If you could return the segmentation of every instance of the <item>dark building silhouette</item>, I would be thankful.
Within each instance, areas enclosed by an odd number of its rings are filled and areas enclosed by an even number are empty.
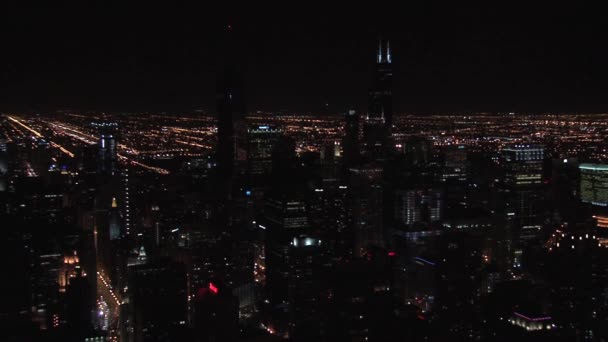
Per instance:
[[[289,336],[292,341],[304,341],[319,340],[326,335],[327,326],[326,311],[328,296],[330,292],[328,284],[328,277],[330,273],[329,261],[323,241],[306,235],[301,235],[293,238],[290,244],[289,252],[285,259],[288,267],[288,294],[290,331]]]
[[[384,41],[380,38],[379,43],[374,80],[374,84],[373,88],[370,92],[370,97],[369,110],[368,114],[370,118],[384,118],[385,126],[389,131],[392,126],[392,114],[393,109],[392,102],[392,58],[390,46],[390,42],[388,40]]]
[[[376,69],[374,75],[373,87],[370,92],[369,106],[364,128],[364,138],[366,146],[366,151],[370,158],[375,159],[384,159],[389,150],[390,138],[390,133],[392,125],[392,59],[389,40],[385,41],[380,40],[376,62]]]
[[[87,336],[93,329],[92,319],[93,315],[94,303],[91,299],[94,298],[94,289],[91,285],[87,277],[81,275],[70,278],[66,291],[66,317],[68,328],[71,334],[82,337]]]
[[[350,181],[349,185],[352,192],[352,197],[354,233],[354,246],[353,251],[355,256],[363,256],[371,246],[385,246],[385,238],[383,221],[383,202],[382,169],[378,167],[368,166],[363,166],[350,169]]]
[[[238,323],[239,321],[239,302],[237,297],[233,295],[230,288],[219,282],[211,281],[206,288],[200,288],[196,294],[195,305],[193,340],[199,342],[225,341],[227,342],[238,341],[239,331]]]
[[[128,307],[131,336],[129,341],[160,341],[179,340],[186,326],[187,318],[187,292],[186,273],[182,264],[168,261],[160,261],[147,264],[132,266],[128,269],[129,276],[128,297]]]
[[[399,302],[393,298],[390,277],[390,270],[385,262],[376,259],[382,259],[387,255],[385,250],[382,255],[370,253],[368,260],[358,260],[335,267],[329,277],[332,281],[331,292],[331,301],[327,326],[327,333],[329,340],[344,341],[388,341],[398,339],[406,327],[402,325],[391,330],[391,324]]]
[[[275,185],[280,184],[286,184],[300,181],[293,177],[295,172],[297,159],[296,156],[296,143],[293,138],[285,136],[280,136],[272,153],[272,176],[271,183]]]
[[[1,265],[7,277],[0,284],[0,299],[2,303],[0,306],[0,339],[10,341],[26,340],[27,336],[32,334],[37,327],[31,321],[31,299],[35,289],[32,286],[31,273],[28,266],[29,251],[26,247],[29,242],[25,234],[10,231],[5,233],[3,238],[0,242],[0,249]],[[7,226],[7,229],[14,228]],[[11,224],[5,220],[5,223]]]
[[[288,254],[294,237],[304,233],[309,229],[308,215],[307,211],[306,204],[302,197],[296,194],[282,195],[271,195],[266,200],[264,212],[264,216],[261,221],[266,233],[265,253],[266,255],[266,272],[267,290],[271,304],[278,304],[287,301],[288,293],[289,259]]]
[[[229,179],[234,176],[235,168],[235,163],[246,160],[246,136],[247,128],[245,122],[245,105],[243,97],[243,87],[238,62],[239,50],[237,45],[232,26],[228,25],[224,31],[222,38],[223,49],[221,70],[218,76],[216,95],[218,108],[217,117],[217,159],[220,177]]]
[[[348,186],[343,184],[343,182],[332,182],[329,181],[316,185],[314,189],[309,190],[309,221],[314,230],[323,241],[328,251],[336,258],[347,258],[352,257],[354,241],[352,203],[353,196]]]
[[[267,125],[257,125],[248,129],[247,157],[249,173],[251,177],[269,175],[272,169],[272,153],[279,139],[282,134],[282,130],[276,127],[272,127]]]
[[[431,160],[432,156],[432,143],[428,138],[417,136],[415,136],[408,139],[405,144],[405,155],[407,162],[409,166],[424,167],[428,165]]]
[[[468,178],[468,170],[469,168],[467,158],[467,149],[465,145],[450,145],[443,150],[443,167],[440,179],[443,182],[448,182],[452,183],[461,182],[466,182]]]
[[[343,164],[347,167],[355,166],[353,165],[360,160],[360,147],[359,140],[360,122],[359,115],[353,110],[349,110],[345,116],[345,135],[342,142],[343,150]]]
[[[544,147],[539,145],[520,144],[507,147],[502,152],[501,161],[503,169],[503,177],[501,181],[501,189],[505,191],[507,199],[507,218],[514,223],[516,227],[531,226],[539,225],[539,213],[538,202],[540,201],[539,192],[542,187],[543,181],[543,171]]]
[[[264,210],[264,217],[260,219],[260,226],[265,232],[265,288],[266,298],[265,303],[266,321],[269,328],[280,336],[288,336],[293,340],[316,340],[323,335],[323,322],[320,309],[326,294],[325,275],[328,260],[325,246],[326,242],[313,235],[314,227],[310,226],[308,209],[304,195],[294,190],[284,190],[284,192],[273,193],[268,196]]]

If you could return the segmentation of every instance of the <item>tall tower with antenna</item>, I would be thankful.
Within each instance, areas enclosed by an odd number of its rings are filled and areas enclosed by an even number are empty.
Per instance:
[[[217,81],[217,100],[218,110],[217,125],[218,129],[217,158],[219,173],[229,185],[234,175],[237,164],[245,159],[246,155],[245,140],[246,129],[245,120],[245,108],[242,89],[243,88],[240,69],[240,58],[241,52],[235,30],[231,24],[224,26],[222,37],[220,68]],[[231,193],[227,188],[225,193]]]
[[[387,153],[392,123],[392,116],[393,112],[392,103],[392,55],[389,41],[385,40],[379,39],[373,81],[373,85],[369,93],[369,106],[364,129],[364,136],[367,153],[375,159],[381,159]]]

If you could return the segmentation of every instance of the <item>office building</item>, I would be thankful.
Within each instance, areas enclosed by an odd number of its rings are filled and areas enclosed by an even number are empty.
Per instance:
[[[505,197],[505,207],[507,220],[511,222],[518,228],[530,226],[538,226],[542,219],[540,216],[541,191],[543,183],[544,146],[540,145],[524,144],[516,144],[508,147],[502,150],[502,157],[500,161],[503,171],[503,177],[499,188],[504,191]]]
[[[465,145],[450,145],[444,149],[443,153],[444,155],[444,163],[440,180],[443,182],[453,181],[460,182],[466,182],[468,178],[468,170],[469,168],[467,158],[467,150]]]
[[[608,207],[608,165],[602,164],[580,164],[579,168],[580,170],[580,197],[583,202],[591,204],[595,206]]]
[[[419,190],[402,190],[396,192],[395,209],[395,218],[398,223],[403,225],[410,226],[416,223],[423,223],[430,224],[441,220],[443,211],[443,198],[442,191],[438,189],[423,189]]]
[[[98,151],[98,173],[105,175],[114,175],[118,170],[117,140],[116,131],[117,131],[117,127],[116,123],[100,123],[98,126],[100,134],[99,136]]]
[[[504,182],[507,186],[514,187],[527,187],[542,184],[544,153],[544,147],[540,145],[522,144],[516,144],[503,149],[501,161],[505,172]]]
[[[281,129],[267,125],[259,125],[248,128],[247,158],[248,162],[248,169],[250,176],[270,175],[272,168],[272,153],[282,133]]]

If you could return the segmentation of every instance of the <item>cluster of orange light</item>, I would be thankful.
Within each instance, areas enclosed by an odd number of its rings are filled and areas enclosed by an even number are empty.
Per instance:
[[[76,128],[67,125],[54,123],[52,122],[47,122],[51,127],[58,128],[64,131],[62,133],[73,137],[86,143],[91,144],[95,144],[95,137],[81,131]],[[119,159],[126,161],[133,165],[138,166],[157,173],[166,175],[170,172],[164,169],[147,165],[137,161],[131,159],[123,155],[118,154]],[[140,152],[133,148],[122,144],[118,144],[118,147],[124,150],[128,153],[138,155]],[[73,158],[72,153],[66,150],[64,152],[69,152]]]
[[[135,165],[160,174],[164,175],[168,175],[169,171],[165,169],[157,167],[150,166],[134,160],[128,158],[120,154],[118,154],[119,159],[124,160],[128,162],[133,165]]]
[[[64,264],[78,264],[79,262],[79,258],[77,255],[73,255],[71,256],[64,256]]]
[[[74,153],[71,152],[62,146],[56,143],[52,142],[51,141],[51,145],[54,147],[59,149],[59,150],[67,155],[72,158],[75,156]]]
[[[597,227],[602,228],[608,228],[608,216],[604,216],[596,215],[592,217],[595,218],[597,222]]]
[[[22,122],[15,118],[10,116],[8,116],[8,119],[16,123],[32,133],[36,136],[40,138],[44,137],[37,131],[22,123]]]
[[[100,272],[97,272],[99,278],[105,286],[115,302],[117,306],[120,306],[122,304],[114,292],[113,292],[112,288],[108,282],[103,276]]]
[[[27,130],[34,134],[36,137],[43,138],[42,134],[30,127],[23,123],[19,120],[13,117],[9,116],[8,115],[8,119],[16,123]],[[72,158],[74,157],[74,154],[62,146],[56,143],[52,142],[51,141],[51,145]]]

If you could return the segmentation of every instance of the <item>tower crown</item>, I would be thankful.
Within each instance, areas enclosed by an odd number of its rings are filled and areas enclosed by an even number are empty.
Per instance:
[[[377,58],[377,63],[380,64],[384,63],[391,64],[392,62],[392,58],[390,46],[390,41],[386,39],[385,46],[383,46],[383,40],[379,39],[378,45]]]

